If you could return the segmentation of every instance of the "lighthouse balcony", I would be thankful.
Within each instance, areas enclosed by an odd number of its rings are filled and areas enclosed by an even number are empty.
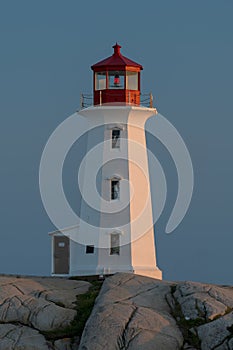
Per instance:
[[[150,108],[153,108],[153,97],[152,93],[143,94],[139,92],[134,90],[129,90],[127,91],[119,89],[117,91],[103,90],[97,91],[93,94],[87,94],[81,93],[80,98],[80,109],[82,109],[95,105],[135,105],[139,106],[139,105]]]

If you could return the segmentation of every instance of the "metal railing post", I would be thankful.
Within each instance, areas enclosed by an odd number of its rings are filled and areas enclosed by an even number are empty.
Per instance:
[[[150,108],[153,108],[153,96],[151,92],[150,95]]]
[[[102,104],[102,91],[100,89],[100,95],[99,102],[101,106]]]
[[[80,97],[80,109],[84,108],[83,107],[83,95],[81,92]]]

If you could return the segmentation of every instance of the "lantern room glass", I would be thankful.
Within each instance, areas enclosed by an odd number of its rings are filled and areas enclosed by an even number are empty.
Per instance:
[[[109,71],[108,74],[108,89],[124,89],[125,72],[123,71]]]
[[[106,89],[106,72],[96,72],[95,75],[95,90],[102,90]]]
[[[129,90],[138,90],[138,72],[128,71],[126,73],[126,89]]]

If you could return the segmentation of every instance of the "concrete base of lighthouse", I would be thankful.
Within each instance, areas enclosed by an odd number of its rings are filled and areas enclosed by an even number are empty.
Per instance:
[[[50,234],[52,241],[52,276],[105,276],[114,274],[119,272],[136,274],[158,279],[162,279],[162,271],[155,265],[147,264],[139,265],[143,258],[148,256],[144,254],[137,254],[139,257],[138,263],[133,264],[129,257],[133,255],[131,249],[131,245],[125,245],[121,250],[121,254],[115,258],[115,262],[106,261],[106,258],[102,261],[98,261],[100,256],[109,255],[109,249],[95,249],[95,253],[89,258],[85,253],[85,246],[82,245],[74,241],[71,237],[73,235],[65,234],[60,231],[55,231]]]
[[[145,267],[141,268],[142,267],[136,267],[133,272],[135,274],[140,275],[157,279],[162,279],[162,272],[158,267],[154,268],[148,268],[146,269]]]
[[[143,267],[138,266],[134,268],[124,267],[119,268],[119,266],[100,266],[96,268],[90,266],[86,266],[86,269],[85,267],[79,270],[71,271],[73,272],[68,275],[73,276],[94,276],[92,275],[103,276],[112,275],[116,273],[122,272],[123,273],[130,273],[139,275],[153,278],[162,280],[162,271],[157,267],[149,267],[147,268],[143,266]]]
[[[131,273],[140,275],[144,276],[158,279],[162,279],[162,271],[157,267],[144,267],[138,266],[133,268],[133,267],[130,268],[126,266],[124,268],[122,265],[120,269],[119,266],[100,266],[95,269],[90,270],[90,269],[85,270],[87,271],[79,271],[78,275],[87,275],[85,276],[92,275],[110,275],[121,272],[126,273]]]

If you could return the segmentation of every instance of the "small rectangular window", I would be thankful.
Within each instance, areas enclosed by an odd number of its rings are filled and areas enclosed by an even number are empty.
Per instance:
[[[102,90],[106,89],[106,72],[99,72],[95,73],[95,90]]]
[[[108,80],[109,78],[108,87],[110,89],[124,89],[124,85],[125,73],[124,71],[109,71],[108,74]]]
[[[118,129],[113,129],[112,132],[112,148],[120,148],[120,130]]]
[[[87,245],[86,248],[86,254],[93,254],[94,252],[94,246],[92,245]]]
[[[120,255],[120,237],[119,239],[120,235],[118,234],[111,234],[111,242],[110,251],[110,255]]]
[[[129,90],[138,90],[138,72],[127,71],[126,74],[126,89]]]
[[[112,180],[111,183],[111,199],[114,200],[119,199],[120,195],[120,184],[119,180]]]

